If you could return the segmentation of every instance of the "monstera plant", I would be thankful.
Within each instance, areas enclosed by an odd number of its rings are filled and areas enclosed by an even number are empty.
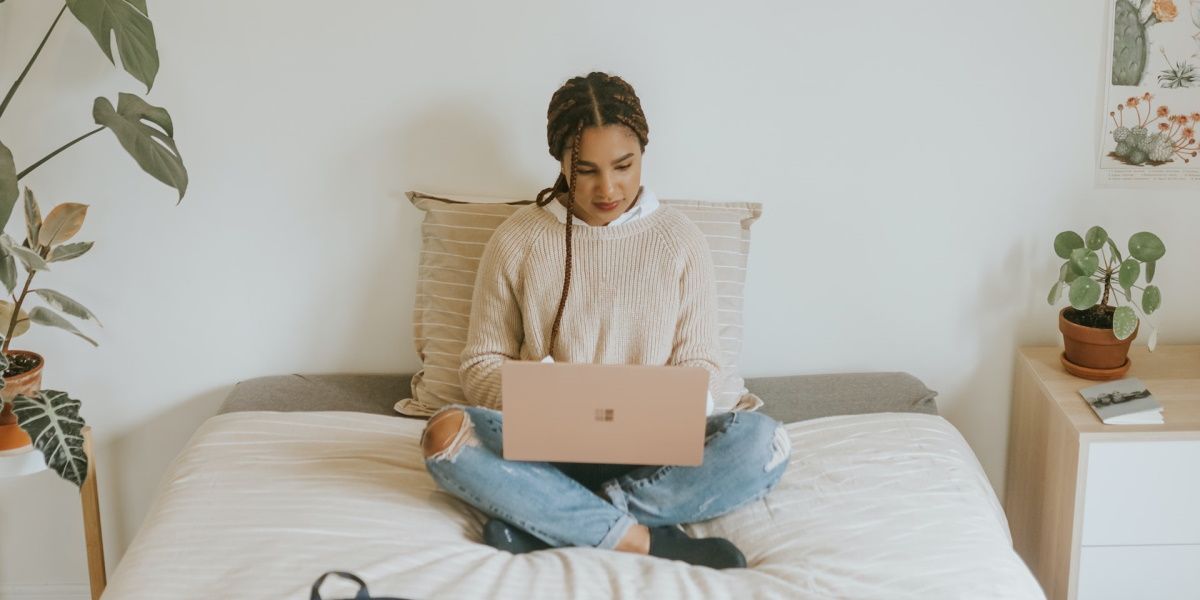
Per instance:
[[[1066,261],[1061,265],[1058,278],[1051,288],[1047,300],[1053,306],[1066,290],[1070,306],[1060,310],[1059,323],[1065,346],[1062,361],[1067,370],[1079,376],[1094,379],[1112,379],[1122,376],[1129,368],[1128,349],[1142,321],[1160,307],[1162,300],[1161,288],[1152,284],[1158,263],[1167,251],[1159,236],[1149,232],[1139,232],[1130,237],[1125,256],[1103,228],[1095,225],[1082,236],[1072,230],[1059,233],[1053,243],[1055,253]],[[1147,346],[1153,352],[1158,331],[1147,322],[1151,330]],[[1137,284],[1144,274],[1145,286]],[[1135,292],[1140,295],[1140,302],[1135,297]]]
[[[166,109],[154,106],[133,93],[119,93],[115,107],[107,97],[97,97],[92,103],[92,119],[96,127],[68,141],[50,153],[18,169],[14,149],[0,139],[0,280],[13,301],[0,301],[0,367],[3,371],[0,393],[0,451],[32,444],[44,454],[47,465],[62,477],[81,486],[87,474],[87,458],[84,452],[79,400],[70,398],[66,392],[40,389],[44,359],[34,352],[10,349],[10,343],[34,324],[58,328],[72,333],[95,345],[66,316],[99,323],[94,314],[80,303],[56,290],[30,287],[37,272],[49,270],[51,265],[77,258],[92,248],[92,242],[67,242],[79,232],[89,207],[76,203],[60,203],[43,218],[34,194],[26,185],[24,197],[25,228],[21,235],[12,238],[6,231],[20,195],[19,183],[60,153],[104,130],[110,131],[123,149],[145,172],[177,191],[179,202],[187,191],[188,175],[175,142],[172,121]],[[122,68],[151,91],[160,63],[153,29],[145,0],[66,0],[0,104],[0,121],[7,117],[10,103],[67,12],[90,33],[102,51],[115,66],[114,43]],[[0,17],[16,2],[0,0]],[[26,272],[22,286],[18,288],[18,261]],[[26,311],[29,301],[35,298],[42,304]]]

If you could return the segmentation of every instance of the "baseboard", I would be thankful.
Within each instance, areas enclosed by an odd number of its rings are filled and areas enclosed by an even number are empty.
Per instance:
[[[6,585],[0,584],[0,600],[91,600],[90,585],[84,584],[63,585],[59,584],[37,585]]]

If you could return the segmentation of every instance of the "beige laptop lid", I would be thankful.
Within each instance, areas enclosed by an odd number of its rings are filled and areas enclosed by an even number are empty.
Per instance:
[[[707,371],[699,367],[682,367],[572,363],[544,363],[508,360],[501,367],[503,410],[503,446],[505,460],[696,466],[702,463],[706,418]]]

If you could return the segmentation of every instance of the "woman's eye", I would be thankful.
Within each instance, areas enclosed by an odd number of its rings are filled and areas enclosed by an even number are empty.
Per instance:
[[[619,170],[625,170],[629,169],[631,165],[623,165],[616,168]]]

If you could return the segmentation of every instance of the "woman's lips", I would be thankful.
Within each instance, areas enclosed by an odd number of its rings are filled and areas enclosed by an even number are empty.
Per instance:
[[[619,202],[614,202],[606,204],[598,203],[593,203],[595,207],[596,207],[602,211],[610,211],[615,209],[619,206]]]

